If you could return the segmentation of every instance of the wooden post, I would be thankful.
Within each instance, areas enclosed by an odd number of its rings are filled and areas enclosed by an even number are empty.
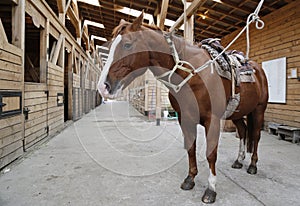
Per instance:
[[[194,15],[193,15],[189,17],[187,15],[186,19],[187,18],[186,24],[184,26],[184,38],[191,43],[193,42],[194,36]],[[186,2],[186,8],[183,9],[185,9],[189,8],[192,3],[193,2]]]
[[[60,34],[60,36],[57,42],[53,55],[52,59],[50,59],[53,64],[57,64],[57,62],[59,55],[61,52],[62,45],[64,37],[63,34]]]
[[[64,0],[57,0],[57,4],[59,15],[59,19],[63,24],[64,26],[65,24],[65,9],[66,1]]]
[[[74,62],[73,58],[74,58],[73,54],[74,50],[74,46],[73,46],[70,53],[67,58],[68,58],[68,68],[64,68],[68,70],[68,103],[68,119],[71,120],[73,119],[73,86],[73,70],[72,72],[73,66],[73,62]]]
[[[160,126],[161,114],[161,82],[160,82],[156,80],[156,125],[159,126]]]
[[[26,104],[25,103],[25,91],[24,93],[25,87],[24,83],[25,65],[25,15],[25,1],[19,1],[17,5],[12,7],[12,44],[18,47],[23,50],[22,59],[21,85],[22,97],[22,105]],[[21,118],[22,123],[22,127],[23,149],[25,152],[25,118]],[[21,108],[22,110],[22,115],[23,113],[23,108]]]
[[[25,51],[25,1],[19,1],[18,5],[12,7],[12,44],[20,48]]]
[[[160,13],[158,17],[158,23],[157,21],[159,28],[161,28],[163,31],[164,27],[164,23],[166,18],[168,6],[169,4],[169,0],[163,0],[161,5],[161,9]]]
[[[156,80],[156,125],[159,126],[160,126],[161,114],[161,82],[160,82]],[[166,18],[168,6],[169,4],[169,0],[163,0],[161,5],[160,14],[159,14],[157,23],[159,27],[163,30],[164,28],[164,23]]]

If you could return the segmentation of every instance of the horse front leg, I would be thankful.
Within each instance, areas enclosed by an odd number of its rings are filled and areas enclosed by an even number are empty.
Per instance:
[[[186,150],[187,150],[189,162],[189,169],[187,177],[186,177],[181,185],[181,189],[186,190],[192,190],[195,185],[194,179],[198,172],[197,166],[196,153],[196,142],[197,128],[197,124],[195,121],[191,121],[191,120],[192,119],[187,117],[182,119],[181,113],[179,111],[178,115],[178,119],[183,133],[184,139],[184,145]]]
[[[217,181],[216,170],[215,164],[217,159],[217,152],[219,139],[220,131],[220,119],[217,117],[213,116],[211,119],[204,122],[204,128],[205,126],[207,148],[206,153],[207,159],[209,166],[210,171],[208,179],[208,187],[205,191],[204,196],[203,194],[202,201],[205,203],[213,203],[215,202],[217,193],[216,192],[216,185]]]
[[[195,185],[194,179],[198,172],[196,158],[196,139],[189,149],[187,149],[189,161],[189,169],[188,176],[186,177],[181,185],[181,189],[186,190],[192,190]]]

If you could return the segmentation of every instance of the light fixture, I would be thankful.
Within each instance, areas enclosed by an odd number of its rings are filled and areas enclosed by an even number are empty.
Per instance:
[[[97,27],[104,29],[105,28],[103,24],[96,22],[88,20],[84,20],[84,25],[86,25],[84,26],[89,25]]]
[[[117,9],[117,11],[124,14],[129,15],[136,17],[139,17],[141,13],[141,11],[140,11],[126,7],[124,7],[120,9]],[[152,15],[147,13],[144,13],[144,18],[148,20],[149,22],[149,24],[154,23],[154,19]]]
[[[106,38],[98,36],[92,35],[91,36],[91,40],[96,39],[101,41],[105,41],[106,43],[107,39]]]
[[[78,0],[76,1],[81,2],[95,6],[96,6],[100,7],[99,0]]]
[[[212,0],[215,2],[220,3],[224,3],[220,0]]]

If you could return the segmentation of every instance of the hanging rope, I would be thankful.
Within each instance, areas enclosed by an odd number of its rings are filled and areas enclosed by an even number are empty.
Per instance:
[[[256,28],[259,29],[259,30],[264,28],[264,22],[259,18],[258,14],[263,4],[264,0],[261,0],[256,9],[253,13],[248,16],[247,21],[246,37],[247,43],[246,57],[247,61],[249,59],[250,43],[249,26],[251,23],[255,21],[256,23]]]

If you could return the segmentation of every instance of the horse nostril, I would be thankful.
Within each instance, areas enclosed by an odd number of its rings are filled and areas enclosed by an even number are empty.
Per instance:
[[[105,89],[109,92],[110,92],[111,87],[109,83],[107,82],[105,82],[104,85],[105,85]]]

